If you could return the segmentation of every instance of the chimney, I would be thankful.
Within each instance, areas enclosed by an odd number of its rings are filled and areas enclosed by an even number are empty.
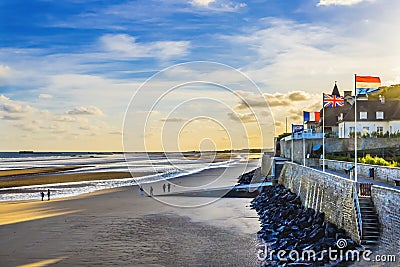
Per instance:
[[[381,104],[385,104],[385,97],[381,95],[379,95],[379,99],[381,103]]]
[[[352,91],[344,91],[344,97],[349,96],[353,95],[352,94]]]

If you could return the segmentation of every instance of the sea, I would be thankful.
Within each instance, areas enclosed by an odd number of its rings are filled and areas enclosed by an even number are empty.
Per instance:
[[[0,188],[0,201],[11,201],[38,200],[41,191],[51,190],[51,195],[52,199],[59,198],[71,197],[100,190],[122,187],[155,182],[189,175],[213,168],[227,168],[248,160],[250,154],[246,153],[216,153],[212,152],[206,153],[160,153],[156,152],[152,153],[141,152],[123,153],[66,152],[36,152],[32,153],[6,152],[0,152],[0,171],[36,168],[41,168],[45,167],[50,168],[66,166],[79,166],[79,168],[57,172],[62,174],[77,173],[100,172],[130,172],[135,173],[137,177],[132,178],[129,174],[127,178],[102,180],[58,183],[24,186],[8,188]],[[10,179],[10,177],[0,177],[0,180]],[[21,175],[17,179],[23,179],[27,175]],[[39,176],[42,174],[34,174]]]

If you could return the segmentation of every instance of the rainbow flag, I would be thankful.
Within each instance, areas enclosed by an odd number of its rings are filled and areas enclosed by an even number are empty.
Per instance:
[[[379,77],[365,76],[356,76],[356,94],[369,94],[380,90],[381,82]]]

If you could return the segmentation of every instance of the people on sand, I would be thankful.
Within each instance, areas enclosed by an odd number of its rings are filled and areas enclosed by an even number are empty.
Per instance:
[[[48,200],[50,200],[50,189],[48,189],[47,194]]]
[[[164,182],[163,187],[163,191],[165,194],[166,190],[166,186]]]
[[[153,195],[154,190],[152,186],[150,188],[150,196],[154,196]]]
[[[39,194],[41,194],[41,199],[43,202],[45,194],[45,193],[43,191]]]
[[[140,185],[139,191],[140,189],[140,195],[144,195],[144,190]]]
[[[170,182],[169,184],[168,182],[168,192],[170,192],[171,186]]]

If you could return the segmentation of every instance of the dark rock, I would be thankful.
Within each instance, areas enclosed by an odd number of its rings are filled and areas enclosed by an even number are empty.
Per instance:
[[[251,201],[251,207],[258,213],[261,224],[261,229],[258,233],[259,237],[269,244],[269,249],[278,251],[282,249],[288,251],[298,251],[300,255],[303,250],[314,250],[318,255],[322,255],[321,252],[330,247],[337,248],[336,243],[338,239],[345,238],[348,245],[343,250],[353,249],[357,246],[352,240],[347,237],[345,231],[337,228],[334,224],[325,221],[325,215],[309,208],[304,208],[301,204],[300,198],[281,185],[267,187],[260,195]],[[274,253],[272,258],[265,262],[263,266],[321,266],[329,263],[329,258],[325,254],[321,262],[306,262],[303,258],[295,262],[287,261],[279,261]]]

